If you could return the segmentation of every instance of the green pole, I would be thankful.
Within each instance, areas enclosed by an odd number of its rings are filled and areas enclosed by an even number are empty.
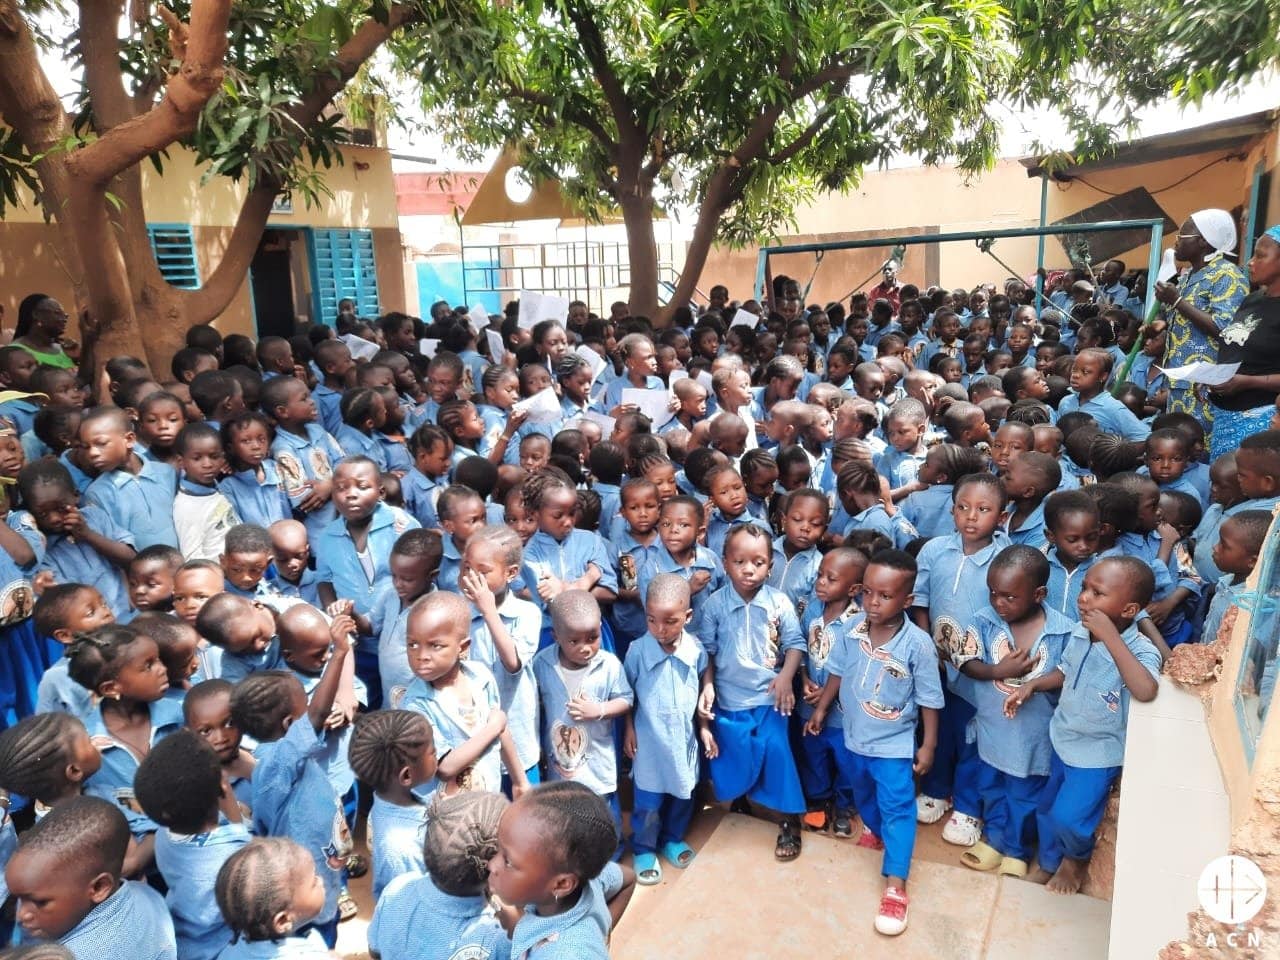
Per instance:
[[[1038,237],[1037,269],[1036,282],[1036,311],[1038,316],[1042,310],[1044,286],[1044,280],[1042,273],[1044,268],[1045,238],[1044,233],[1040,233]],[[1042,182],[1039,226],[1043,231],[1047,222],[1048,178],[1047,174],[1041,173]]]
[[[1122,386],[1142,348],[1142,337],[1141,330],[1154,321],[1160,305],[1155,298],[1154,291],[1162,256],[1160,249],[1163,237],[1163,222],[1152,224],[1151,245],[1149,255],[1147,290],[1147,306],[1144,323],[1117,376],[1111,392],[1114,396]]]

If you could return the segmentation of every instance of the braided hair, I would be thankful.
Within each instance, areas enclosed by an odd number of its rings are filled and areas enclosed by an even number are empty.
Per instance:
[[[128,648],[140,640],[146,639],[135,627],[119,624],[108,624],[87,633],[79,634],[67,648],[68,672],[71,678],[90,691],[97,691],[103,683],[116,678],[125,663]]]
[[[483,391],[498,388],[508,377],[517,377],[516,372],[507,367],[496,364],[490,364],[484,371],[481,377],[481,387]]]
[[[413,711],[388,709],[376,711],[363,715],[357,720],[349,748],[349,763],[357,777],[377,790],[384,790],[392,785],[404,767],[414,765],[433,744],[433,733],[430,723],[423,715]]]
[[[74,736],[85,731],[80,719],[59,711],[32,715],[0,733],[0,787],[8,791],[49,803],[67,788],[66,768],[72,759],[71,752]]]
[[[524,504],[526,510],[537,511],[541,509],[547,493],[552,490],[566,490],[574,493],[574,487],[564,475],[545,471],[539,471],[526,479],[522,485],[522,496]]]
[[[427,825],[424,847],[424,859],[433,883],[444,893],[458,897],[476,896],[482,892],[489,876],[488,864],[497,851],[498,825],[509,802],[499,793],[475,791],[466,792],[450,797],[438,796],[432,806]]]
[[[293,699],[291,695],[293,687],[301,688],[301,684],[292,672],[284,670],[265,670],[252,673],[236,684],[232,692],[230,708],[233,723],[242,731],[260,742],[274,741],[281,736],[285,721],[290,715]]]
[[[278,913],[289,909],[295,887],[293,873],[305,865],[314,869],[310,855],[299,844],[285,837],[266,837],[254,839],[227,859],[219,870],[214,889],[216,901],[225,921],[233,936],[233,942],[243,937],[246,941],[263,941],[279,939],[280,931],[276,931],[274,919]]]
[[[540,785],[522,797],[515,806],[538,822],[544,841],[544,850],[554,872],[573,873],[582,885],[600,874],[616,850],[620,839],[618,828],[605,801],[584,785],[571,781],[559,781]]]

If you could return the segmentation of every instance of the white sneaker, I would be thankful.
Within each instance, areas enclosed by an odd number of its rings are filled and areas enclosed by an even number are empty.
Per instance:
[[[955,811],[943,829],[942,836],[944,841],[958,846],[971,847],[981,839],[982,820]]]
[[[917,821],[922,824],[934,824],[943,818],[951,808],[950,800],[930,797],[925,795],[919,795],[916,802],[917,810]]]
[[[883,893],[874,925],[877,932],[886,936],[897,936],[906,929],[908,912],[908,898],[905,891],[890,886]]]

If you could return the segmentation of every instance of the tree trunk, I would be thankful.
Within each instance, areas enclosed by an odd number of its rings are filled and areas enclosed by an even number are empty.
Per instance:
[[[723,166],[709,179],[699,210],[698,216],[674,293],[655,319],[655,326],[670,326],[675,308],[688,302],[694,291],[714,240],[721,216],[728,207],[732,189],[739,168]]]
[[[659,311],[658,294],[658,261],[653,219],[654,205],[651,193],[638,194],[624,194],[619,201],[626,230],[630,271],[629,305],[631,314],[656,319]]]

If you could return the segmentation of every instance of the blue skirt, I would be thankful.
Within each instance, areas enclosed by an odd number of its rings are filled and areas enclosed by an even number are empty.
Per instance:
[[[1243,411],[1232,411],[1214,407],[1214,415],[1210,437],[1210,462],[1214,461],[1222,454],[1237,449],[1244,438],[1265,431],[1269,429],[1272,416],[1277,412],[1274,404]]]
[[[55,646],[58,657],[62,652],[61,645],[51,645],[37,636],[33,620],[29,619],[0,629],[0,728],[11,726],[18,720],[35,713],[38,685],[45,671],[57,657],[50,658]]]
[[[717,799],[724,802],[744,796],[780,813],[801,814],[806,810],[806,804],[788,734],[788,720],[769,704],[745,710],[727,710],[717,707],[714,728],[719,754],[710,763],[710,772]]]

